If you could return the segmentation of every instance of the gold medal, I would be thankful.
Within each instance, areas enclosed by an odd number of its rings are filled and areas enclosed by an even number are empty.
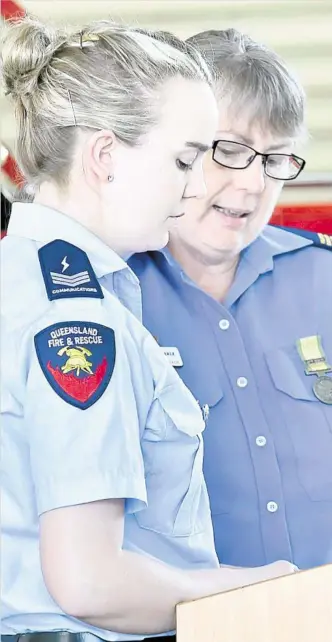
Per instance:
[[[305,367],[305,374],[308,375],[314,374],[318,377],[313,386],[313,392],[318,400],[323,403],[332,404],[332,376],[326,376],[327,373],[332,372],[332,368],[330,364],[327,363],[325,354],[322,345],[320,336],[315,335],[299,339],[296,343],[299,355]]]

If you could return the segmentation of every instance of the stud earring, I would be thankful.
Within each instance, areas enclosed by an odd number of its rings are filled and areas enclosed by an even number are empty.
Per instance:
[[[107,179],[109,183],[110,182],[113,182],[114,178],[114,175],[108,175]]]

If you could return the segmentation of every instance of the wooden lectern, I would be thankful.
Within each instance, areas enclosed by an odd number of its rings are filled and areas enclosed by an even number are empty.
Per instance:
[[[179,604],[177,608],[177,642],[332,642],[332,564],[262,582],[191,602]]]

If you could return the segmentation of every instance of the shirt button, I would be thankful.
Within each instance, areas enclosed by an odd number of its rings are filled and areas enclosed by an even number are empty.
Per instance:
[[[241,388],[243,388],[247,386],[248,382],[248,380],[244,377],[239,377],[237,380],[237,386]]]
[[[272,513],[276,512],[278,509],[278,504],[276,502],[272,501],[271,501],[267,503],[267,510]]]
[[[256,439],[256,445],[260,447],[262,447],[266,445],[267,441],[265,437],[263,436],[258,436]]]
[[[230,322],[226,319],[221,319],[219,323],[219,326],[221,330],[227,330],[229,328],[230,324]]]

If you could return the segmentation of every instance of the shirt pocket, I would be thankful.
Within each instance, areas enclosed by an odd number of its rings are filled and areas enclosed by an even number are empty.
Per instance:
[[[202,470],[203,464],[203,451],[202,432],[205,426],[199,406],[180,380],[178,384],[171,385],[159,392],[152,405],[141,444],[144,458],[148,503],[148,507],[135,515],[140,527],[171,537],[184,537],[202,532],[206,527],[206,523],[210,516],[209,507]]]
[[[266,354],[267,363],[275,388],[280,393],[278,397],[279,403],[278,410],[285,426],[293,449],[295,465],[299,481],[310,498],[314,501],[332,501],[332,407],[323,403],[316,398],[312,389],[316,379],[316,375],[306,375],[303,364],[294,345],[273,350]]]

